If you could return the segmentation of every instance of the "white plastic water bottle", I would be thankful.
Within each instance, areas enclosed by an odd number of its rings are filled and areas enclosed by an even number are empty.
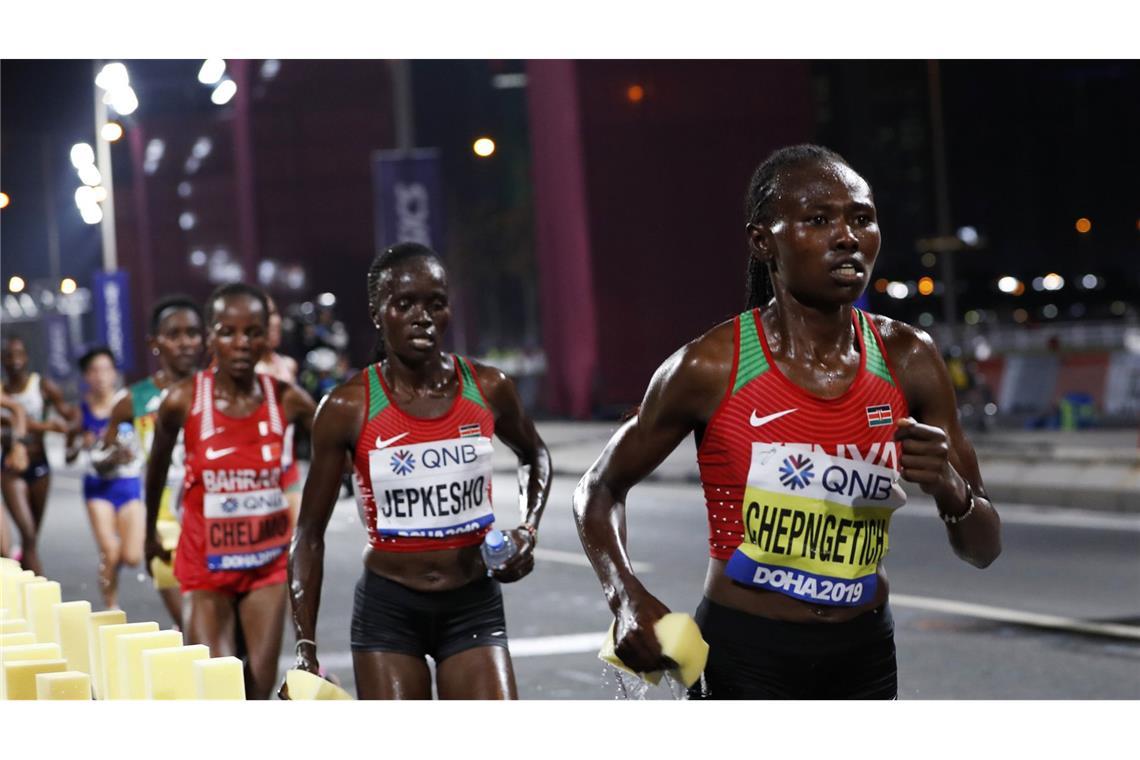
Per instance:
[[[134,426],[131,422],[124,421],[119,423],[117,430],[117,440],[119,445],[127,449],[134,455],[138,456],[138,443]]]
[[[514,542],[501,531],[492,528],[485,536],[481,549],[482,556],[489,575],[492,571],[502,569],[515,554],[517,550]]]

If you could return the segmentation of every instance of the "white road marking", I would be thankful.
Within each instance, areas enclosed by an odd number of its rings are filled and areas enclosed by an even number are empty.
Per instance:
[[[1129,639],[1140,640],[1140,626],[1090,621],[1067,617],[1029,612],[1000,607],[927,597],[892,593],[889,598],[891,606],[919,609],[978,618],[1000,622],[1019,624],[1043,628],[1101,635]]]
[[[591,564],[583,553],[567,552],[558,550],[542,548],[535,548],[536,559],[593,568]],[[650,563],[631,561],[631,567],[636,572],[651,572],[653,568]]]
[[[1021,524],[1051,527],[1067,527],[1087,529],[1140,532],[1140,516],[1133,514],[1100,512],[1089,510],[1055,507],[1038,507],[1027,505],[1007,505],[999,502],[997,509],[1002,524]],[[932,503],[926,500],[915,500],[917,509],[900,509],[892,516],[937,518],[937,513]]]

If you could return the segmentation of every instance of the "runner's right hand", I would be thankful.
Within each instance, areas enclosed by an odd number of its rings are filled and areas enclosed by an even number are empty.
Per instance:
[[[156,536],[147,538],[144,544],[144,551],[146,570],[153,578],[153,572],[151,568],[152,559],[158,558],[164,563],[170,564],[172,557],[172,552],[163,547],[159,538]]]
[[[311,658],[299,652],[292,669],[306,671],[319,676],[319,663],[314,652]],[[287,670],[277,693],[278,698],[282,700],[291,700],[288,690],[287,679]]]
[[[616,622],[614,630],[615,652],[626,666],[638,673],[645,673],[669,668],[676,665],[662,655],[661,647],[654,629],[654,624],[671,610],[649,592],[645,592],[620,608],[615,616]]]

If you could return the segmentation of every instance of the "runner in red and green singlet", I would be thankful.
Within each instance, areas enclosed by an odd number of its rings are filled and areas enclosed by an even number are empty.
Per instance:
[[[550,456],[509,379],[499,370],[440,350],[450,318],[446,273],[436,253],[421,245],[402,242],[376,257],[368,274],[368,295],[374,324],[380,331],[380,360],[329,394],[321,403],[314,426],[312,459],[291,554],[290,575],[299,669],[319,672],[315,631],[323,577],[324,534],[338,494],[346,455],[351,458],[357,501],[368,538],[363,574],[356,587],[351,636],[356,684],[359,698],[431,699],[432,685],[427,656],[436,662],[436,686],[440,698],[514,699],[517,695],[499,583],[517,581],[533,570],[537,528],[550,491]],[[518,456],[520,493],[526,495],[520,526],[504,531],[518,551],[504,566],[487,572],[479,547],[495,516],[491,504],[491,437],[496,434]]]
[[[891,514],[905,503],[899,476],[933,496],[953,550],[972,566],[987,567],[1000,553],[1000,521],[985,493],[973,449],[960,428],[949,375],[929,335],[908,325],[853,308],[868,283],[881,243],[871,188],[838,154],[810,144],[775,151],[754,173],[745,202],[749,241],[748,310],[681,348],[657,370],[636,416],[622,426],[575,492],[574,508],[581,537],[616,619],[616,653],[635,671],[648,672],[666,667],[652,625],[669,610],[636,578],[616,526],[623,525],[625,495],[689,434],[694,434],[709,520],[709,563],[697,621],[711,649],[703,680],[689,696],[719,698],[894,698],[898,691],[888,584],[881,560],[888,550]]]

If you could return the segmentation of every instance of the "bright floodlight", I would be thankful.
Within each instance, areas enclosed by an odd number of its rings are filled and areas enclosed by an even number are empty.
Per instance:
[[[101,174],[96,166],[92,164],[88,164],[79,168],[78,173],[80,180],[86,185],[94,187],[100,184],[102,180]]]
[[[482,137],[475,140],[473,144],[473,150],[475,154],[481,157],[490,157],[495,151],[496,147],[495,142],[490,138],[486,137]]]
[[[6,208],[10,202],[10,198],[6,193],[0,192],[0,209]]]
[[[330,292],[324,292],[319,295],[317,299],[318,304],[323,307],[333,307],[336,303],[336,296]]]
[[[70,159],[75,168],[79,169],[86,165],[93,165],[95,162],[95,155],[92,147],[86,143],[75,144],[71,149],[70,154]]]
[[[196,224],[196,218],[194,214],[189,212],[183,212],[179,217],[179,225],[182,230],[191,230]]]
[[[18,293],[24,290],[26,284],[22,277],[14,276],[9,279],[9,290],[14,293]]]
[[[233,80],[225,79],[216,86],[211,95],[211,101],[218,105],[223,105],[229,102],[235,96],[237,89],[237,85]]]
[[[201,267],[206,265],[208,260],[207,254],[202,249],[194,249],[190,255],[190,263],[196,267]]]
[[[208,156],[212,149],[212,141],[207,137],[199,137],[192,147],[192,155],[199,159],[203,159]]]
[[[111,91],[121,89],[129,86],[129,77],[128,72],[124,64],[118,62],[106,64],[96,77],[95,81],[96,85],[106,91]]]
[[[96,197],[96,193],[93,187],[87,185],[83,185],[75,190],[74,199],[77,206],[81,211],[84,207],[97,206],[98,202]]]
[[[109,92],[109,98],[107,101],[118,114],[126,116],[132,113],[138,108],[139,102],[133,89],[129,86],[125,86]]]
[[[106,188],[101,185],[93,187],[94,193],[94,198],[96,202],[101,203],[105,201],[108,196]]]
[[[964,226],[958,230],[958,237],[965,245],[972,246],[977,243],[979,238],[977,230],[971,226]]]
[[[887,294],[894,299],[901,300],[907,298],[909,291],[907,285],[904,283],[895,281],[888,284],[887,289]]]
[[[74,293],[77,288],[77,284],[75,280],[71,278],[65,278],[61,281],[60,288],[60,292],[66,295]]]
[[[1093,274],[1086,274],[1082,279],[1082,285],[1086,290],[1090,290],[1094,289],[1098,286],[1099,280],[1097,276]]]
[[[998,284],[999,290],[1005,293],[1014,293],[1018,288],[1019,282],[1016,277],[1009,276],[1005,276],[999,279]]]
[[[1064,285],[1064,279],[1059,274],[1053,273],[1049,273],[1042,278],[1042,284],[1045,290],[1050,291],[1056,291],[1062,289]]]
[[[80,207],[80,213],[84,222],[92,225],[100,223],[103,218],[103,213],[101,207],[96,203],[86,204]]]
[[[263,79],[270,80],[276,77],[280,69],[280,60],[276,59],[266,59],[263,63],[260,70],[260,75]]]
[[[117,123],[112,121],[103,125],[100,134],[103,139],[109,142],[114,142],[120,139],[123,135],[123,127]]]
[[[225,72],[226,66],[224,60],[219,58],[211,58],[204,61],[198,73],[198,80],[205,85],[214,85],[220,80]]]

